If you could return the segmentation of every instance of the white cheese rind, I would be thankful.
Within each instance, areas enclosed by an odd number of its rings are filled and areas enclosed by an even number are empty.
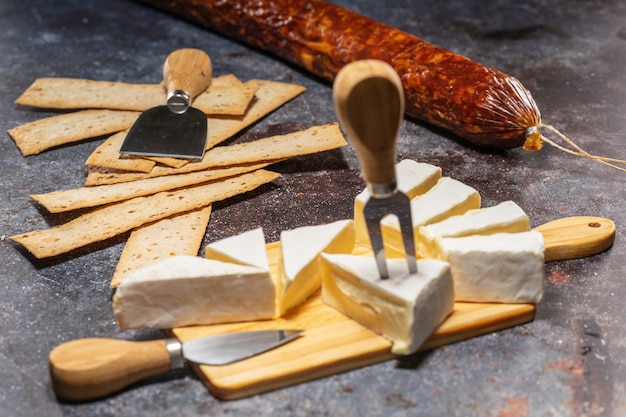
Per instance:
[[[419,257],[440,259],[435,242],[437,238],[470,236],[471,235],[487,235],[497,233],[511,233],[522,232],[530,230],[530,221],[525,212],[514,201],[506,201],[494,206],[469,210],[463,214],[450,217],[442,221],[419,227],[416,239]]]
[[[209,244],[205,247],[205,258],[244,265],[253,266],[265,270],[269,270],[269,264],[267,256],[266,245],[263,229],[259,227]]]
[[[396,164],[396,177],[398,190],[406,194],[411,199],[426,192],[434,186],[441,177],[442,173],[441,168],[430,164],[417,162],[409,159],[405,159]],[[369,245],[369,237],[363,213],[364,206],[370,196],[370,191],[366,188],[361,193],[356,196],[354,203],[354,217],[356,238],[356,242],[365,245]]]
[[[454,281],[456,298],[459,301],[517,303],[537,303],[542,299],[545,279],[544,244],[543,236],[538,230],[519,233],[502,233],[490,235],[475,235],[464,237],[436,239],[443,260],[449,261]]]
[[[281,256],[280,264],[281,286],[279,290],[279,314],[281,315],[300,304],[321,287],[322,275],[320,260],[321,252],[334,253],[350,253],[354,250],[355,240],[354,222],[351,218],[326,224],[311,226],[305,226],[294,229],[283,231],[280,238]]]
[[[322,289],[322,298],[325,303],[370,329],[382,335],[392,341],[392,354],[405,355],[415,352],[453,310],[454,304],[454,287],[448,263],[435,260],[418,260],[418,274],[409,274],[405,259],[387,259],[390,278],[381,280],[373,257],[322,254],[324,277]]]
[[[479,193],[473,188],[449,177],[442,177],[435,186],[425,193],[411,200],[410,204],[414,237],[417,243],[419,238],[418,233],[420,227],[441,221],[453,216],[463,214],[469,210],[480,208],[481,200]],[[385,246],[390,256],[405,256],[397,216],[387,216],[381,222],[382,233]]]
[[[268,272],[258,268],[217,261],[194,256],[175,256],[165,260],[131,272],[117,289],[113,299],[113,307],[116,319],[121,329],[154,328],[166,329],[190,325],[202,325],[273,318],[275,311],[275,285]]]

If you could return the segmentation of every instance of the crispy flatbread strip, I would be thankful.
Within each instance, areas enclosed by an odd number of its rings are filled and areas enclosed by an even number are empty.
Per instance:
[[[211,205],[204,208],[166,218],[153,223],[144,225],[132,231],[128,240],[122,252],[110,285],[113,288],[117,287],[129,272],[136,269],[172,256],[183,255],[197,255],[209,221],[211,210]]]
[[[192,106],[199,109],[208,115],[243,116],[255,96],[258,86],[253,83],[243,83],[238,78],[231,74],[213,79],[208,91],[199,95],[193,100]]]
[[[254,99],[247,110],[242,116],[235,117],[221,116],[210,117],[208,121],[209,134],[207,140],[206,150],[208,150],[239,132],[301,94],[307,89],[305,87],[295,84],[265,80],[253,79],[246,82],[245,85],[256,90]]]
[[[84,164],[88,166],[96,162],[98,166],[109,167],[114,167],[121,170],[132,172],[138,172],[149,173],[157,163],[156,161],[134,156],[120,156],[120,148],[129,131],[127,130],[112,135],[96,148],[88,158]]]
[[[166,101],[166,93],[163,86],[159,84],[138,84],[70,78],[37,78],[15,102],[16,104],[41,108],[58,109],[102,109],[144,111],[155,106],[164,105]],[[242,115],[248,107],[254,96],[254,89],[249,85],[245,85],[232,75],[225,75],[213,79],[210,87],[196,98],[193,105],[207,114],[226,115]]]
[[[11,240],[23,246],[37,258],[46,258],[69,252],[75,249],[119,235],[144,224],[153,222],[176,214],[197,209],[238,194],[252,190],[279,177],[279,174],[264,170],[251,173],[208,184],[191,187],[175,191],[167,191],[146,197],[139,197],[119,203],[101,207],[59,226],[25,233],[10,237]]]
[[[162,157],[148,156],[143,156],[141,157],[150,161],[153,161],[159,164],[173,168],[179,168],[187,164],[191,160],[187,159],[183,159],[171,157],[167,157],[161,156]]]
[[[247,163],[273,162],[278,160],[335,149],[347,145],[337,123],[333,122],[325,125],[313,127],[305,130],[244,143],[227,146],[218,146],[206,152],[204,157],[201,161],[189,163],[179,169],[155,166],[150,173],[132,173],[120,171],[111,171],[104,169],[94,169],[89,171],[86,182],[86,186],[109,184],[183,173]]]
[[[266,167],[268,163],[244,165],[200,171],[164,177],[150,178],[134,181],[100,186],[61,190],[43,194],[34,194],[30,197],[52,213],[57,213],[109,204],[147,195],[155,194],[159,192],[187,187],[235,176],[254,171]]]
[[[252,124],[303,92],[305,88],[294,84],[259,80],[249,80],[246,84],[256,91],[256,97],[245,115],[240,117],[208,117],[208,126],[206,148],[208,150],[231,137],[246,127]],[[89,157],[85,165],[92,167],[101,167],[125,171],[123,157],[118,153],[124,138],[116,137],[108,140]],[[173,167],[172,163],[166,165]],[[119,160],[119,165],[115,162]]]
[[[132,111],[105,110],[86,110],[44,118],[11,129],[7,132],[13,139],[24,156],[38,154],[45,150],[62,145],[76,142],[86,139],[114,133],[130,128],[141,113]]]

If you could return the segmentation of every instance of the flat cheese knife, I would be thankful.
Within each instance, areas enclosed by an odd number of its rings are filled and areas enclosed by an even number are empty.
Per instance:
[[[409,198],[397,188],[395,161],[397,136],[404,112],[404,95],[400,78],[393,68],[384,61],[367,59],[352,62],[341,69],[337,75],[333,84],[333,93],[336,111],[340,122],[356,151],[370,195],[364,206],[363,212],[380,276],[383,280],[388,277],[388,273],[380,224],[381,219],[388,215],[396,215],[399,221],[409,272],[413,273],[417,272],[417,268]]]
[[[261,330],[237,332],[210,336],[181,343],[175,338],[139,342],[100,338],[79,339],[61,344],[51,351],[49,358],[49,366],[53,389],[59,398],[72,401],[85,401],[97,399],[115,393],[137,381],[175,369],[182,368],[187,361],[203,365],[225,365],[251,357],[275,348],[293,340],[301,334],[303,330]]]
[[[120,154],[147,156],[185,158],[183,159],[199,159],[203,157],[205,151],[207,136],[207,117],[203,112],[190,106],[191,101],[199,94],[208,88],[211,82],[212,72],[212,64],[207,54],[197,49],[186,48],[174,51],[167,57],[163,69],[164,83],[167,89],[167,105],[154,107],[142,113],[128,133],[120,149]]]

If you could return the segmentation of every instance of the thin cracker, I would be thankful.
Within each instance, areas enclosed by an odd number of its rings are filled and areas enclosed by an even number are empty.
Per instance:
[[[183,159],[171,157],[165,157],[145,156],[141,156],[145,159],[156,162],[156,163],[173,168],[180,168],[185,165],[191,160],[187,159]]]
[[[115,203],[137,197],[155,194],[159,192],[187,187],[235,176],[254,171],[265,167],[269,164],[255,164],[251,165],[243,165],[210,170],[206,170],[164,177],[151,178],[128,182],[114,184],[55,191],[50,193],[30,195],[32,199],[36,201],[51,213],[58,213]]]
[[[139,84],[71,78],[38,78],[30,85],[14,103],[21,105],[51,109],[102,109],[144,111],[155,106],[164,105],[166,101],[166,93],[164,87],[160,84]],[[254,91],[237,80],[234,76],[229,74],[224,76],[216,77],[212,80],[210,87],[196,98],[193,105],[207,114],[226,115],[240,115],[244,113],[254,95]]]
[[[22,125],[8,131],[23,155],[26,156],[38,154],[45,150],[58,146],[76,142],[87,139],[114,133],[130,128],[140,114],[140,112],[111,110],[95,110],[91,109],[44,118]]]
[[[146,197],[139,197],[119,203],[106,206],[94,210],[75,219],[56,227],[29,232],[9,237],[11,240],[23,246],[37,258],[45,258],[59,255],[90,244],[108,239],[140,226],[180,213],[197,209],[227,198],[256,188],[277,178],[279,174],[264,170],[251,173],[208,184],[172,191],[167,191]]]
[[[199,109],[209,115],[219,115],[240,116],[244,115],[247,109],[254,98],[259,87],[251,83],[242,83],[238,78],[233,75],[226,75],[213,80],[208,90],[208,93],[203,93],[197,96],[193,101],[192,106]]]
[[[210,218],[211,206],[166,218],[150,224],[144,225],[132,231],[123,249],[110,284],[111,288],[116,288],[128,273],[134,270],[173,256],[184,255],[198,255],[199,250]]]
[[[85,162],[85,165],[90,166],[94,165],[104,167],[119,169],[126,171],[149,173],[157,163],[156,161],[134,156],[120,156],[120,148],[129,131],[126,130],[115,134],[108,138],[94,150]]]
[[[233,165],[267,162],[268,163],[297,156],[315,153],[339,148],[347,145],[337,123],[333,122],[325,125],[313,127],[305,130],[234,145],[216,147],[206,152],[204,157],[201,161],[189,163],[179,169],[155,166],[150,173],[133,173],[118,171],[109,171],[105,169],[94,169],[89,171],[86,182],[88,186],[117,183],[197,171]]]

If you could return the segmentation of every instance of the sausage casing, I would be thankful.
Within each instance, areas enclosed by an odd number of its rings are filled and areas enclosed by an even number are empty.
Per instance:
[[[426,42],[411,34],[349,10],[321,0],[141,0],[144,2],[222,34],[280,57],[330,81],[345,64],[361,59],[380,59],[390,64],[400,76],[404,89],[407,115],[443,128],[478,146],[508,149],[524,145],[530,150],[533,146],[527,138],[529,132],[536,132],[540,122],[540,113],[530,93],[519,80],[493,68],[484,66],[468,58]]]

